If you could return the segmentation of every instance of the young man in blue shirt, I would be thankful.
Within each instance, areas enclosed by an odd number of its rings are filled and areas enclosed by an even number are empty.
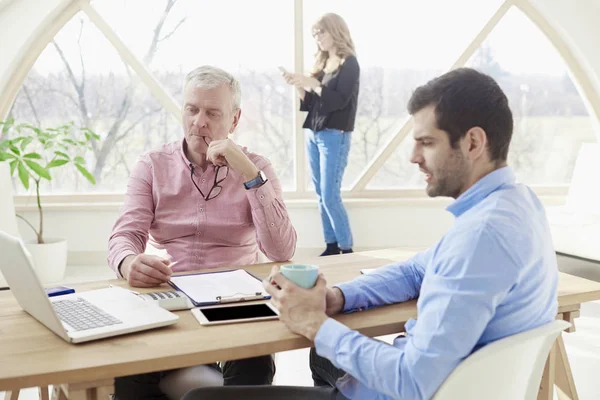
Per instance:
[[[437,244],[408,260],[383,267],[372,273],[329,289],[322,275],[313,289],[302,289],[287,280],[274,267],[270,281],[264,283],[280,313],[281,320],[293,331],[315,342],[315,349],[311,354],[311,367],[316,385],[328,385],[327,389],[308,391],[306,398],[369,399],[429,399],[458,364],[475,350],[493,341],[549,323],[556,317],[558,272],[549,228],[543,207],[536,195],[524,185],[516,183],[514,173],[506,164],[513,127],[512,115],[505,95],[493,79],[472,69],[463,68],[445,74],[416,89],[407,107],[414,118],[413,134],[415,143],[411,159],[425,175],[428,196],[448,196],[457,199],[447,208],[455,217],[455,223]],[[418,297],[418,319],[406,322],[406,336],[398,337],[391,346],[359,334],[327,316],[338,313],[407,301]],[[264,388],[264,396],[268,399],[270,388]]]

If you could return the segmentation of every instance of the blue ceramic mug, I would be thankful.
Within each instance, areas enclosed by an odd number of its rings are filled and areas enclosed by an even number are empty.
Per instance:
[[[280,272],[288,279],[292,281],[299,286],[308,289],[313,288],[317,280],[319,272],[319,268],[317,265],[301,264],[290,264],[288,265],[284,265],[280,267]]]

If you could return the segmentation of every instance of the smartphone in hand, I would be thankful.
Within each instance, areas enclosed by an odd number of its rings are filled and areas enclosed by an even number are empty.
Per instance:
[[[289,73],[284,67],[280,66],[278,68],[282,74],[289,74]]]

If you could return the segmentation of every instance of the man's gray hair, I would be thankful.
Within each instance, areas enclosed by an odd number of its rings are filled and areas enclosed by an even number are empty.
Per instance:
[[[233,103],[233,110],[234,112],[241,108],[241,87],[239,81],[234,76],[222,69],[212,66],[204,65],[193,70],[186,76],[184,90],[188,87],[190,83],[202,88],[211,89],[221,85],[225,85],[229,87],[231,91]]]

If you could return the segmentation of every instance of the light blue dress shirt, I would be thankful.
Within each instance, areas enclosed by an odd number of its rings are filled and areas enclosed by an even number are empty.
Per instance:
[[[410,320],[405,324],[407,337],[399,337],[391,345],[368,338],[330,318],[321,327],[315,339],[316,352],[348,373],[336,383],[338,388],[346,397],[353,399],[429,399],[458,364],[475,350],[493,341],[551,322],[556,317],[558,273],[549,227],[542,204],[529,188],[516,182],[511,168],[503,167],[483,177],[447,208],[456,218],[453,226],[436,245],[408,260],[383,267],[374,272],[338,286],[345,296],[344,312],[406,301],[417,298],[418,320]]]

